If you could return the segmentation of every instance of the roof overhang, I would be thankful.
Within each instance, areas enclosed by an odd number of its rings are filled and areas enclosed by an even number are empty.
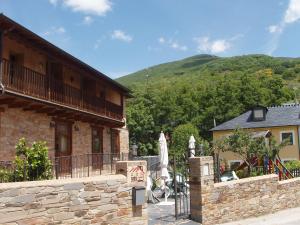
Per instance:
[[[130,93],[131,91],[127,88],[111,78],[80,60],[49,42],[43,38],[16,22],[6,16],[2,12],[0,15],[0,29],[4,34],[8,34],[8,33],[17,35],[23,39],[27,39],[29,43],[33,43],[41,49],[55,56],[61,57],[61,58],[77,65],[80,69],[84,70],[88,73],[101,78],[122,92],[124,96],[129,97],[133,97]]]

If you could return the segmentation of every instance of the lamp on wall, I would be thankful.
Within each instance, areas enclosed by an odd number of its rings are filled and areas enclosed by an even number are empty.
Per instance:
[[[79,126],[76,124],[75,123],[74,129],[75,131],[79,131]]]
[[[49,124],[50,128],[54,128],[55,126],[55,121],[50,121],[50,126]]]
[[[135,156],[133,157],[137,156],[137,153],[138,147],[135,143],[131,146],[132,150],[132,156]]]

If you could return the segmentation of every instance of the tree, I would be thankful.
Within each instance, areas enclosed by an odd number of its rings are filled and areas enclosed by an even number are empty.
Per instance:
[[[199,135],[198,130],[193,124],[189,123],[181,125],[180,125],[175,128],[173,133],[172,136],[172,142],[170,152],[173,155],[181,157],[184,161],[188,155],[187,152],[188,154],[189,148],[188,150],[190,136],[193,135],[196,141],[196,150],[200,148],[200,145],[202,145],[204,155],[210,155],[208,142],[202,139]]]
[[[241,129],[237,129],[235,130],[234,130],[233,134],[228,137],[224,139],[224,145],[222,150],[225,151],[230,151],[236,154],[244,161],[245,161],[248,167],[248,172],[250,176],[250,174],[251,169],[252,165],[251,162],[253,157],[255,156],[259,158],[260,157],[264,155],[266,151],[266,146],[264,137],[256,138],[252,138],[251,133]]]
[[[274,161],[278,156],[279,160],[280,158],[279,154],[282,149],[288,144],[288,140],[284,141],[279,144],[276,141],[273,137],[271,137],[269,143],[270,144],[266,146],[264,154],[266,156],[272,160]]]

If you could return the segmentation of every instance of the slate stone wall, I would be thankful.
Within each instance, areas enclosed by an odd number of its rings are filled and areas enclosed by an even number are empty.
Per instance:
[[[146,205],[136,207],[132,205],[132,185],[128,183],[125,176],[121,175],[112,175],[106,176],[102,176],[76,179],[38,181],[32,182],[6,183],[0,184],[0,224],[12,225],[57,224],[79,224],[83,225],[88,224],[112,224],[116,225],[121,224],[147,224],[147,216]]]
[[[213,161],[212,157],[197,157],[190,159],[191,175],[190,184],[191,206],[191,217],[195,220],[202,223],[202,225],[213,225],[233,221],[237,221],[243,219],[272,213],[281,210],[300,206],[300,178],[296,178],[284,181],[279,181],[277,175],[267,175],[214,184],[213,179]],[[204,166],[208,166],[208,174],[206,168],[204,173]]]

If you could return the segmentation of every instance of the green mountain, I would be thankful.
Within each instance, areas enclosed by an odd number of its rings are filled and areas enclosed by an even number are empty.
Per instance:
[[[270,75],[279,75],[285,80],[287,85],[299,87],[300,79],[300,58],[274,57],[263,55],[250,55],[231,57],[219,57],[211,55],[197,55],[182,60],[161,64],[122,77],[116,80],[124,85],[134,89],[135,86],[141,84],[160,82],[175,82],[183,80],[189,80],[194,81],[194,79],[210,79],[215,76],[230,76],[231,74],[242,73],[265,73]]]
[[[188,127],[199,132],[200,137],[208,141],[212,139],[210,130],[215,124],[220,124],[237,116],[256,105],[268,106],[294,102],[296,98],[300,101],[300,58],[282,58],[263,55],[250,55],[224,58],[210,55],[198,55],[183,60],[162,64],[119,78],[118,81],[131,89],[134,97],[129,99],[127,103],[127,124],[130,132],[130,142],[138,145],[139,154],[146,155],[157,153],[157,139],[161,130],[170,134],[171,136],[183,127]],[[185,149],[181,148],[179,152]]]

